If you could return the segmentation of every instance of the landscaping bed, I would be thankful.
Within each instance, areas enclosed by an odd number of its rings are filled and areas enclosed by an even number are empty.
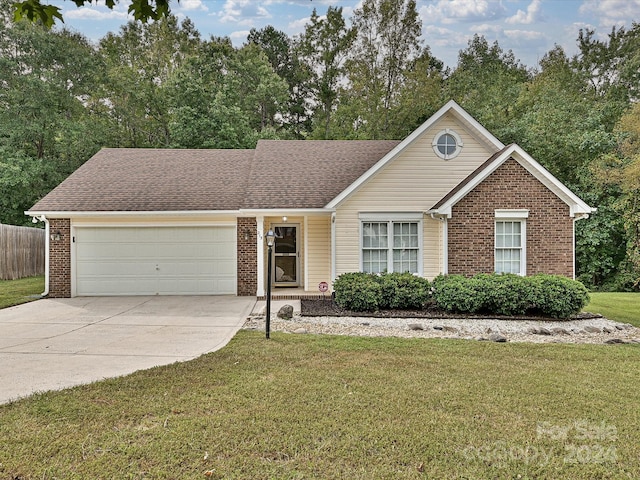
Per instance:
[[[301,317],[357,317],[380,318],[418,318],[449,319],[453,318],[460,319],[486,319],[484,318],[511,320],[536,320],[543,321],[547,320],[562,321],[562,319],[551,319],[550,317],[526,315],[509,316],[492,314],[469,314],[453,313],[442,310],[433,305],[429,305],[422,309],[400,310],[402,309],[387,309],[368,312],[354,311],[342,308],[338,305],[330,298],[324,299],[301,299]],[[598,318],[602,318],[602,315],[595,313],[581,312],[564,320],[584,320]]]

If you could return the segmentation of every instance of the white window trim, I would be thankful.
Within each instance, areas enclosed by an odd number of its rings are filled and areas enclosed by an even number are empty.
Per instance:
[[[462,140],[460,136],[454,131],[448,128],[438,132],[434,137],[432,143],[432,147],[436,155],[440,158],[445,160],[449,160],[454,158],[458,156],[462,149],[464,145]],[[444,154],[438,149],[438,141],[442,135],[446,134],[451,135],[456,141],[456,148],[454,152],[450,155]]]
[[[513,212],[526,212],[526,216],[498,216],[498,210],[496,210],[496,218],[494,222],[494,272],[497,272],[497,267],[496,252],[498,248],[497,245],[497,236],[496,234],[498,222],[520,222],[521,226],[521,230],[520,234],[521,238],[521,244],[520,249],[521,253],[520,262],[520,270],[517,274],[521,276],[526,276],[527,252],[526,250],[527,240],[526,218],[528,218],[528,211],[520,210],[522,211],[510,211]]]
[[[368,222],[387,223],[389,236],[387,262],[387,272],[393,272],[393,223],[417,223],[418,231],[418,271],[414,274],[418,276],[423,276],[423,257],[424,253],[423,228],[423,217],[422,213],[414,213],[359,213],[360,222],[359,233],[359,268],[361,272],[364,271],[364,255],[363,235],[364,233],[363,224]]]

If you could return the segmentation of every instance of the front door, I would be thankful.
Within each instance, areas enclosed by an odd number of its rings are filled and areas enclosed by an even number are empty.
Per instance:
[[[299,225],[288,224],[274,226],[275,240],[273,252],[275,265],[274,272],[274,286],[290,286],[294,287],[300,285],[299,276],[299,260],[298,237]]]

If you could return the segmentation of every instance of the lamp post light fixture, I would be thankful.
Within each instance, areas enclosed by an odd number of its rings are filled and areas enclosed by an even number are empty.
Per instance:
[[[275,233],[270,229],[265,235],[268,248],[267,284],[266,307],[266,326],[265,330],[266,334],[266,339],[270,339],[270,327],[271,305],[271,295],[272,273],[272,249],[274,244],[275,238]]]

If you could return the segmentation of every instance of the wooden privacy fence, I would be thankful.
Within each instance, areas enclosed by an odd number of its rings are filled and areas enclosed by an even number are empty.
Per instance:
[[[0,224],[0,280],[13,280],[26,277],[44,274],[45,262],[45,230],[37,228],[13,226]]]

